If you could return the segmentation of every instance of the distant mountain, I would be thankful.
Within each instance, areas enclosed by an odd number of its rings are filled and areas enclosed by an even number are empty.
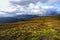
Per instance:
[[[14,17],[1,17],[0,20],[0,24],[9,23],[13,22],[17,22],[18,19]]]
[[[10,17],[0,17],[0,24],[10,23],[15,22],[21,21],[19,22],[24,21],[30,20],[34,18],[39,17],[41,18],[43,16],[33,15],[16,15],[18,16]],[[55,15],[53,16],[56,17],[58,19],[60,19],[60,14]]]
[[[38,17],[40,16],[34,15],[17,15],[16,18],[20,20],[18,21],[30,20],[33,18]]]
[[[40,16],[34,15],[18,15],[14,17],[0,17],[0,24],[8,23],[21,21],[31,20],[33,18],[38,17]]]

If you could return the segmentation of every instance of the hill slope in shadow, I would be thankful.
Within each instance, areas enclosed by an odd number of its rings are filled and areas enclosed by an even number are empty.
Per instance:
[[[0,17],[0,24],[11,23],[18,22],[21,21],[19,22],[24,21],[31,20],[33,18],[40,17],[36,15],[16,15],[18,16],[8,17]]]

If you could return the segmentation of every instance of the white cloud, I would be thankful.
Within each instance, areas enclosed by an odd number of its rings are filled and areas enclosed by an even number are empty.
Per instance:
[[[18,2],[23,0],[10,0],[13,1],[15,1]]]
[[[59,2],[60,2],[60,0],[48,0],[48,2],[46,3],[53,4]]]
[[[59,2],[60,0],[55,0],[51,1],[53,0],[48,0],[48,2],[44,3],[43,3],[39,1],[35,2],[37,3],[32,3],[30,2],[27,6],[23,5],[22,4],[21,6],[18,2],[22,2],[23,3],[22,1],[26,1],[24,2],[28,1],[27,2],[30,0],[2,0],[0,2],[0,11],[4,11],[4,12],[1,12],[0,15],[7,16],[5,15],[10,16],[10,14],[7,14],[10,13],[12,13],[11,17],[13,14],[19,15],[24,14],[39,15],[43,15],[47,13],[45,12],[50,9],[54,8],[54,6],[49,6],[51,4],[57,2]],[[17,6],[11,5],[10,1],[13,1],[18,3],[18,4],[15,5]],[[8,13],[4,13],[5,12],[7,12],[8,12]],[[44,5],[45,3],[46,5]],[[49,5],[47,5],[48,3]],[[32,1],[34,0],[31,0]],[[35,1],[36,1],[37,0],[35,0]],[[15,12],[16,12],[16,13],[15,14]]]
[[[0,12],[0,15],[4,15],[6,13]]]
[[[29,4],[29,8],[31,8],[31,9],[35,7],[35,4],[31,3]]]
[[[3,17],[8,16],[12,16],[8,13],[4,13],[7,12],[15,12],[13,11],[17,10],[15,6],[12,6],[10,2],[12,0],[1,0],[0,3],[0,16],[5,16]],[[2,12],[3,11],[5,12]]]
[[[20,13],[16,13],[19,14],[23,14],[36,15],[46,15],[47,13],[46,14],[47,10],[49,14],[50,14],[50,11],[48,11],[49,9],[53,9],[55,7],[53,6],[48,6],[50,5],[45,6],[41,6],[42,3],[39,4],[38,1],[36,4],[30,3],[27,7],[25,6],[18,5],[18,7],[16,8],[20,9],[18,10],[22,12]]]
[[[26,10],[25,9],[24,6],[18,5],[17,4],[16,9],[17,9],[22,12]]]
[[[22,9],[24,8],[24,11],[23,11],[25,14],[36,15],[40,14],[41,12],[39,5],[38,5],[31,3],[27,6],[29,7],[24,7]]]
[[[22,15],[22,13],[16,13],[16,15]]]
[[[41,8],[48,10],[46,9],[51,9],[55,7],[53,6],[45,6]]]
[[[0,3],[0,11],[3,11],[12,12],[16,10],[16,8],[9,3],[11,1],[9,0],[1,0]]]
[[[0,12],[0,17],[8,17],[9,15],[3,12]]]
[[[40,12],[40,10],[34,9],[33,9],[30,11],[36,13]]]

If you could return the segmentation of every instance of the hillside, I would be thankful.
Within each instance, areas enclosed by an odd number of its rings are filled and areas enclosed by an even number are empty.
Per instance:
[[[60,40],[60,20],[56,17],[40,17],[38,18],[34,18],[31,20],[26,21],[22,22],[9,23],[0,25],[0,40]]]
[[[40,17],[36,15],[16,15],[18,16],[6,17],[0,17],[0,24],[11,23],[16,22],[20,22],[18,21],[22,22],[21,21],[31,20],[33,18]]]

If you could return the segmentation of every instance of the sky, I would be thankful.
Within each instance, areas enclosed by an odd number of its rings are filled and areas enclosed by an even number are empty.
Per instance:
[[[56,14],[60,14],[60,0],[0,0],[0,17],[10,17],[20,15],[28,15],[26,14],[31,15],[39,15],[40,16],[49,15],[53,14],[52,15]]]

